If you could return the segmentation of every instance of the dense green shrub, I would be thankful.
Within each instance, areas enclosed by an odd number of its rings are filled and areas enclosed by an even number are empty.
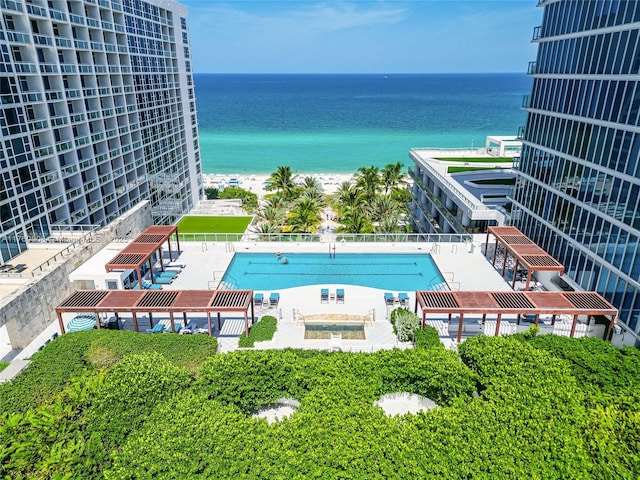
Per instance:
[[[263,405],[275,402],[279,398],[285,396],[296,396],[294,375],[298,364],[298,357],[294,351],[279,352],[268,350],[262,351],[241,351],[231,354],[218,355],[205,361],[201,370],[199,383],[203,391],[222,404],[230,404],[234,405],[244,412],[249,413]]]
[[[277,319],[272,316],[264,316],[255,324],[251,328],[248,336],[243,332],[239,338],[238,346],[242,348],[253,348],[256,341],[267,341],[272,339],[277,327]]]
[[[627,347],[620,350],[609,343],[594,337],[586,337],[579,339],[550,335],[541,335],[531,340],[531,344],[538,349],[546,351],[557,357],[567,360],[573,375],[584,390],[592,395],[615,394],[630,387],[635,391],[635,385],[640,384],[640,353],[638,349]]]
[[[0,371],[4,370],[5,368],[9,366],[10,362],[2,361],[0,363]]]
[[[104,449],[108,452],[117,448],[119,444],[129,433],[143,425],[149,415],[160,403],[170,400],[176,393],[189,387],[194,376],[185,369],[174,366],[158,352],[127,356],[116,365],[96,394],[88,413],[91,431],[99,435]]]
[[[104,451],[98,438],[84,431],[84,427],[87,423],[87,418],[83,411],[90,406],[95,393],[104,381],[104,375],[92,375],[94,376],[75,379],[50,399],[48,403],[40,406],[31,406],[24,412],[16,413],[0,412],[0,478],[97,478],[101,469],[92,464],[93,452],[101,455]]]
[[[133,353],[158,352],[175,365],[186,367],[193,370],[197,369],[204,359],[215,354],[217,347],[217,339],[204,335],[145,335],[129,331],[117,331],[104,329],[71,333],[63,335],[48,344],[39,352],[34,355],[31,364],[11,382],[0,386],[0,405],[7,411],[23,411],[47,401],[62,390],[73,377],[81,376],[98,368],[108,367],[118,362],[126,355]]]
[[[418,329],[415,333],[414,347],[417,349],[445,348],[440,339],[438,331],[434,328],[430,326],[425,326],[424,329]]]
[[[459,348],[460,355],[442,348],[382,351],[372,354],[296,350],[274,351],[245,351],[209,356],[196,374],[156,353],[125,357],[108,368],[86,368],[87,375],[64,383],[45,404],[19,413],[0,413],[0,477],[27,478],[267,478],[351,478],[464,479],[525,478],[544,479],[579,478],[640,478],[640,413],[640,384],[632,371],[639,356],[633,351],[612,349],[597,343],[518,337],[481,337],[466,340]],[[416,393],[433,399],[441,407],[414,415],[387,416],[374,402],[383,395],[398,392]],[[301,404],[294,415],[271,424],[250,414],[282,397],[295,397]],[[596,377],[619,372],[625,380],[597,383]],[[108,365],[103,354],[94,354],[95,365]],[[597,367],[590,369],[586,351],[597,358]]]

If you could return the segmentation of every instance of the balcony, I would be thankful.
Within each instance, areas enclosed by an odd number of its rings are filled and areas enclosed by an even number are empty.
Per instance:
[[[48,101],[53,101],[62,100],[64,97],[63,92],[60,90],[56,90],[54,91],[50,91],[46,92],[46,97]]]
[[[80,147],[89,143],[90,143],[90,139],[88,136],[84,136],[84,137],[77,138],[75,139],[75,143],[76,147]]]
[[[48,17],[47,12],[44,8],[34,5],[26,3],[27,12],[31,15],[34,15],[44,17]]]
[[[531,106],[531,100],[530,95],[524,95],[522,99],[522,102],[521,107],[525,109],[530,108]]]
[[[85,25],[84,18],[81,16],[73,14],[70,14],[69,16],[70,22],[76,25],[80,25],[83,26]]]
[[[535,41],[541,38],[541,26],[536,26],[534,29],[532,39],[532,41]]]
[[[55,197],[54,197],[46,202],[46,205],[49,210],[51,210],[64,203],[64,197],[63,195],[59,195]]]
[[[71,123],[80,123],[85,121],[85,116],[83,113],[80,113],[76,114],[70,115],[70,119]]]
[[[98,210],[100,209],[101,203],[99,200],[92,203],[88,206],[89,213],[94,213]]]
[[[71,40],[64,38],[56,38],[55,41],[57,47],[63,48],[67,48],[71,49],[73,46],[73,44]]]
[[[59,176],[58,172],[55,172],[51,171],[53,172],[47,172],[42,174],[40,178],[40,181],[42,185],[48,184],[55,181],[59,180]]]
[[[37,73],[37,69],[35,64],[31,63],[22,62],[18,62],[14,64],[15,66],[16,72],[21,73],[33,73],[33,74]]]
[[[22,13],[23,12],[22,5],[18,2],[11,0],[0,0],[0,6],[1,8],[11,10]]]
[[[34,34],[33,37],[33,41],[35,44],[42,45],[51,46],[53,45],[53,41],[51,37],[46,36],[42,35],[38,35]]]
[[[34,151],[34,157],[39,158],[53,154],[53,150],[54,151],[52,146],[47,146]]]
[[[58,68],[56,64],[40,64],[40,69],[41,73],[58,73]]]
[[[67,21],[67,17],[65,13],[61,11],[55,10],[50,8],[49,10],[50,16],[53,20],[59,20],[66,23]]]
[[[62,64],[61,63],[60,68],[61,73],[76,73],[76,66],[74,65],[68,65]]]
[[[27,34],[22,33],[18,32],[11,31],[7,32],[7,38],[10,42],[17,43],[27,44],[31,44],[31,40],[29,35]]]
[[[537,73],[536,62],[534,61],[530,61],[532,62],[529,62],[527,70],[527,75],[533,75]]]
[[[36,93],[23,93],[22,96],[22,101],[25,103],[32,103],[41,102],[45,99],[44,98],[42,94],[38,92],[34,92]]]
[[[79,168],[82,170],[84,170],[88,168],[93,166],[93,162],[91,158],[83,160],[79,164]]]
[[[81,94],[80,90],[78,89],[69,89],[65,91],[66,95],[66,96],[68,99],[73,98],[80,98]]]
[[[49,128],[48,127],[48,122],[45,120],[36,120],[38,121],[33,121],[28,123],[29,131],[33,132],[45,129]]]
[[[60,143],[56,145],[56,151],[59,153],[63,152],[72,148],[74,144],[70,141],[66,141]]]
[[[525,127],[527,126],[523,126],[519,127],[517,135],[516,134],[517,139],[521,140],[524,139],[525,133]]]
[[[67,125],[68,123],[68,117],[64,115],[63,115],[51,118],[51,123],[53,127],[58,126]]]
[[[61,169],[62,177],[65,178],[69,177],[77,173],[78,173],[78,167],[75,165],[71,165],[64,167]]]

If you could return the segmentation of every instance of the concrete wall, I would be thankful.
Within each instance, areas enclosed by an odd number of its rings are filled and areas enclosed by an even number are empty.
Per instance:
[[[116,239],[131,239],[152,224],[151,207],[148,201],[144,201],[106,227],[98,231],[88,240],[72,248],[65,258],[31,280],[23,287],[12,295],[2,300],[0,307],[0,326],[5,325],[13,349],[23,349],[39,334],[56,319],[55,308],[74,291],[73,286],[69,279],[69,274],[106,245]]]

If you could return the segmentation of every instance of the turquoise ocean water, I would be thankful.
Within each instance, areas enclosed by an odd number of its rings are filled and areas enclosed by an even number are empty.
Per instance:
[[[467,147],[484,145],[486,135],[515,135],[527,116],[521,109],[522,97],[530,92],[531,80],[522,74],[295,75],[277,74],[194,74],[203,173],[240,174],[269,174],[280,165],[289,165],[295,173],[351,173],[363,166],[381,166],[398,161],[409,166],[408,151],[413,147]]]

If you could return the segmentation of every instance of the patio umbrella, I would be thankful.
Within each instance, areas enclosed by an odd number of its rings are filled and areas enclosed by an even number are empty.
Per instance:
[[[93,329],[96,325],[96,321],[95,316],[91,315],[78,315],[71,320],[67,324],[67,330],[70,332],[89,330]]]

